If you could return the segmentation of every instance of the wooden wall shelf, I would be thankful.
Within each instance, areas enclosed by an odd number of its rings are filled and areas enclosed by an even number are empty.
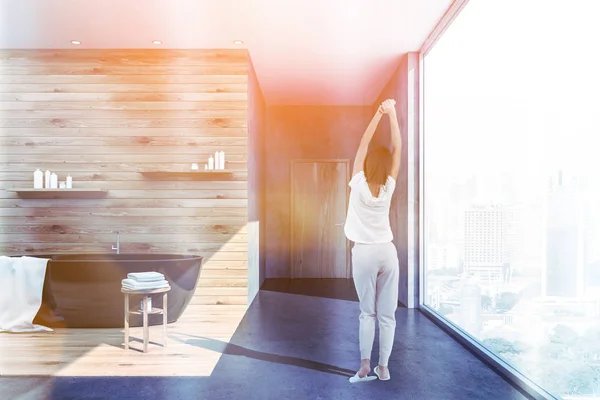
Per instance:
[[[59,189],[44,189],[22,188],[10,188],[6,191],[15,192],[22,198],[42,199],[58,199],[89,198],[97,198],[105,196],[107,192],[105,189],[95,188],[81,188]]]
[[[153,171],[139,172],[144,176],[148,178],[155,179],[164,179],[183,178],[203,180],[208,180],[217,179],[228,178],[233,176],[233,172],[228,170],[199,170],[197,171]]]

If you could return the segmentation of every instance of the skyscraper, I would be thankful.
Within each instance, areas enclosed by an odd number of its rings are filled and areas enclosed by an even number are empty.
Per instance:
[[[547,296],[571,297],[583,296],[584,292],[584,246],[585,242],[584,237],[583,204],[581,195],[576,178],[567,176],[560,170],[549,182],[546,246],[546,280],[545,291]]]
[[[483,280],[493,282],[497,282],[503,280],[503,268],[505,261],[506,252],[504,250],[504,236],[505,226],[504,221],[503,208],[499,206],[486,206],[476,207],[469,208],[465,213],[465,271],[467,275],[476,276]]]

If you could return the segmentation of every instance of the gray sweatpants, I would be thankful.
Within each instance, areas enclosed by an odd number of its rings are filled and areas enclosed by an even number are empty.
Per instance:
[[[370,359],[375,335],[375,319],[379,324],[380,343],[379,356],[379,365],[387,366],[393,345],[396,325],[395,317],[398,301],[399,265],[396,249],[393,242],[379,244],[355,244],[352,249],[352,264],[353,278],[360,304],[360,319],[359,338],[361,359]]]

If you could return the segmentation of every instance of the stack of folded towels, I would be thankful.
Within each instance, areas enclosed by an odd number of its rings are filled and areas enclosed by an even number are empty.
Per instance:
[[[150,290],[155,289],[170,288],[168,281],[166,281],[163,274],[156,272],[141,272],[139,273],[129,273],[126,279],[122,279],[122,288],[129,290]]]

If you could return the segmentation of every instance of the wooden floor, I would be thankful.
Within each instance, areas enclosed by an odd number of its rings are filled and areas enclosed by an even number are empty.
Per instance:
[[[230,340],[244,315],[247,305],[196,305],[190,304],[180,319],[176,323],[168,325],[168,340],[166,349],[162,347],[162,326],[150,327],[150,342],[148,353],[142,353],[141,334],[143,328],[131,328],[130,333],[131,339],[130,348],[127,352],[123,347],[123,329],[63,329],[52,332],[31,334],[0,334],[0,376],[174,376],[209,376],[222,354],[214,349],[214,343],[223,342],[223,346]],[[203,339],[212,339],[213,346],[203,346]],[[202,347],[210,347],[214,350],[209,350]]]

